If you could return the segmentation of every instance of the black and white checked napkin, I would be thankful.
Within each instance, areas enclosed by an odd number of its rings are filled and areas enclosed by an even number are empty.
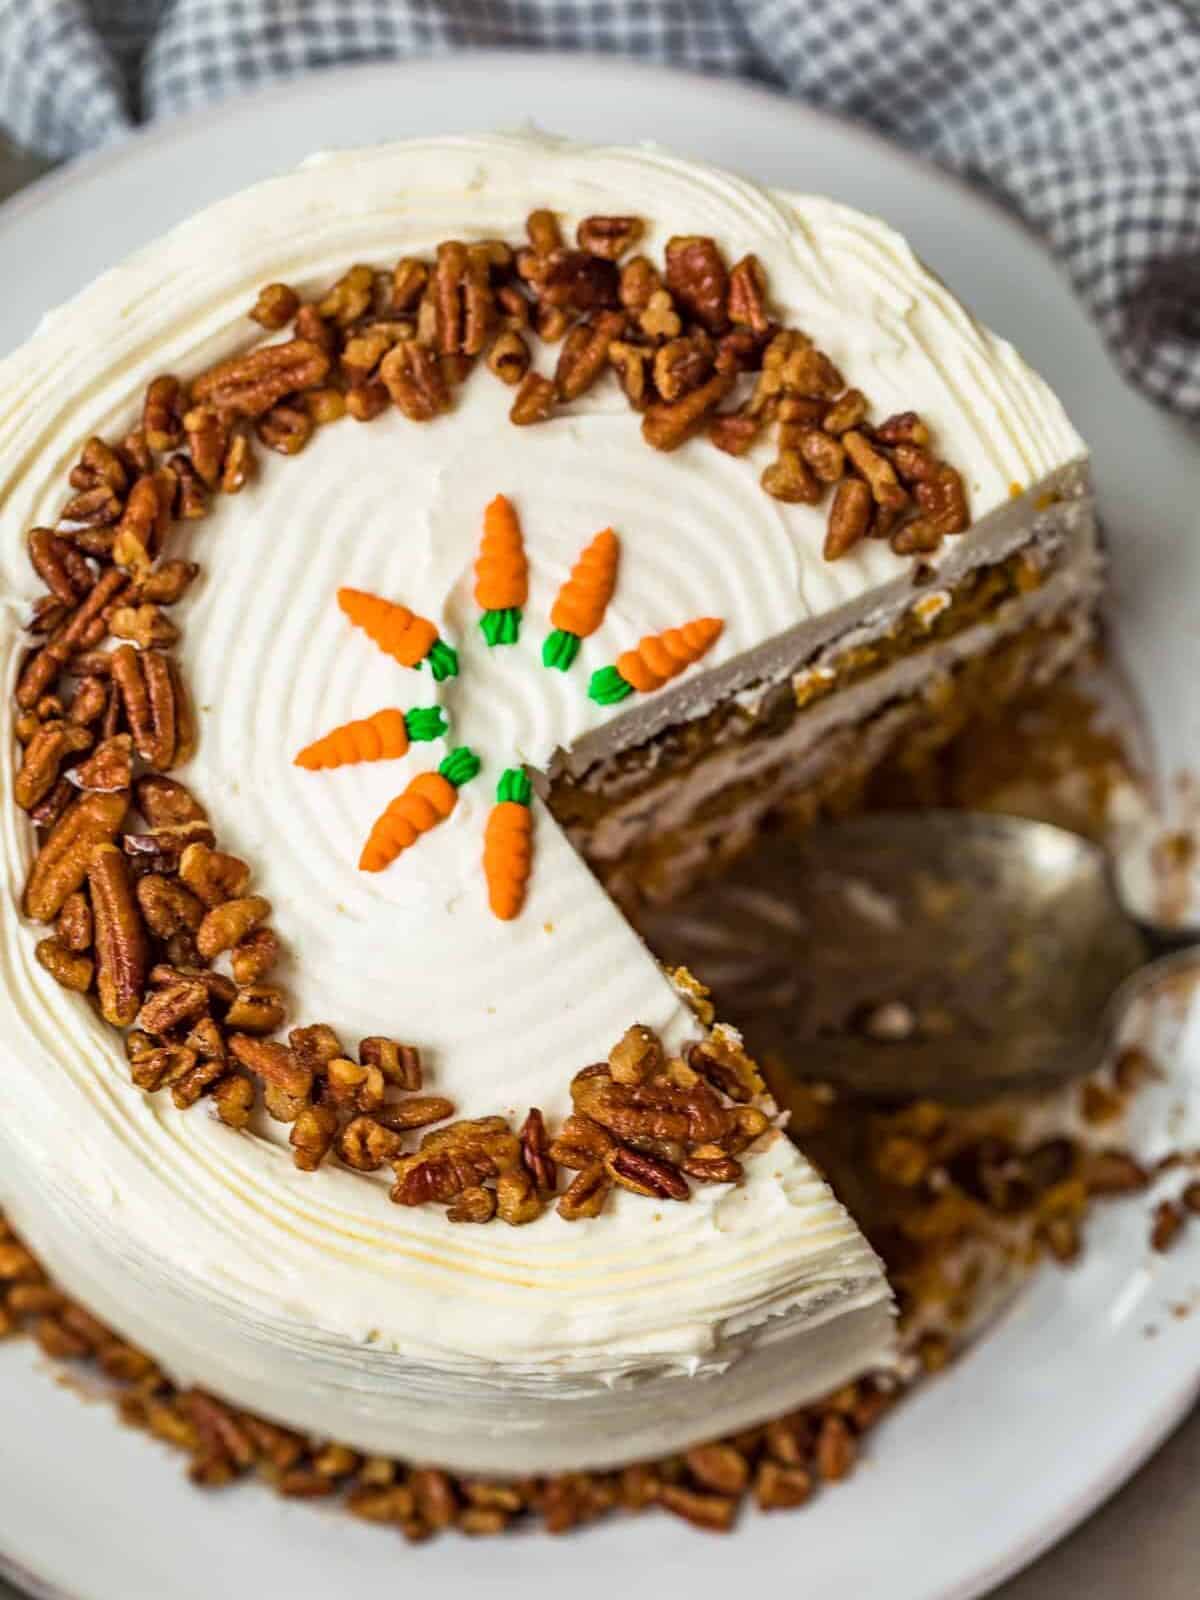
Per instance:
[[[473,47],[545,48],[608,52],[776,84],[808,102],[850,115],[987,187],[1021,212],[1057,251],[1128,376],[1155,401],[1200,419],[1200,0],[0,0],[0,118],[17,140],[58,158],[116,139],[137,123],[213,102],[226,94],[336,63],[425,56]]]

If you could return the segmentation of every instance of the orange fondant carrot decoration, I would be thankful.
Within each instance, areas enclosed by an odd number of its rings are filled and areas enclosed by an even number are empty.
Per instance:
[[[304,748],[294,757],[294,764],[308,770],[318,770],[356,763],[398,758],[406,753],[411,742],[425,742],[441,737],[447,729],[444,714],[439,707],[412,708],[408,713],[392,708],[381,710],[366,718],[347,722]]]
[[[672,679],[705,654],[722,632],[723,620],[715,618],[699,618],[680,627],[644,637],[636,648],[622,653],[615,664],[598,670],[592,675],[588,692],[592,699],[603,705],[615,704],[634,692],[651,692]]]
[[[485,831],[483,862],[490,908],[495,916],[502,920],[511,920],[518,915],[524,902],[532,863],[532,816],[530,808],[531,788],[528,778],[521,769],[511,768],[504,771],[497,787],[496,804],[490,812]]]
[[[433,623],[401,605],[364,591],[343,587],[337,591],[338,604],[352,623],[363,629],[376,644],[404,666],[419,667],[423,660],[428,660],[435,680],[458,675],[458,664],[455,652],[441,640]]]
[[[551,621],[555,631],[548,636],[543,645],[543,661],[546,666],[566,671],[575,659],[582,639],[595,632],[600,625],[615,587],[619,554],[618,536],[609,528],[597,534],[583,551],[568,578],[562,586],[551,610]]]
[[[528,591],[528,566],[520,524],[514,507],[504,495],[497,495],[485,509],[483,532],[476,567],[475,599],[483,611],[480,626],[489,647],[517,642],[522,606],[526,603]]]
[[[469,748],[460,745],[444,759],[436,772],[426,771],[413,778],[402,793],[390,802],[373,826],[360,856],[360,870],[375,872],[383,870],[419,838],[451,814],[457,802],[458,789],[478,773],[481,762]]]

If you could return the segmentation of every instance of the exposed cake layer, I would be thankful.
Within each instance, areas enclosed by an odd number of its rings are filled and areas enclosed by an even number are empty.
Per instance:
[[[604,385],[543,426],[512,429],[509,392],[481,371],[459,392],[453,412],[419,428],[395,413],[321,430],[298,462],[268,461],[259,484],[215,510],[173,553],[195,555],[205,575],[182,609],[181,663],[198,709],[200,747],[182,776],[207,805],[222,843],[250,861],[291,957],[282,973],[296,1021],[332,1023],[347,1040],[378,1033],[420,1045],[435,1089],[467,1116],[568,1110],[567,1083],[636,1020],[652,1025],[676,1048],[695,1022],[543,807],[535,804],[535,868],[524,914],[509,924],[487,914],[481,833],[502,768],[548,768],[562,750],[590,759],[696,717],[795,661],[797,627],[843,628],[908,591],[912,565],[871,540],[835,563],[820,558],[824,511],[772,499],[760,488],[761,452],[735,460],[698,439],[671,455],[647,449],[623,399]],[[624,1192],[601,1218],[571,1226],[551,1210],[526,1228],[457,1228],[441,1210],[392,1206],[384,1182],[333,1166],[297,1173],[279,1126],[263,1121],[240,1133],[135,1089],[114,1033],[38,966],[18,902],[32,841],[3,791],[5,1071],[0,1076],[0,1191],[18,1223],[64,1281],[86,1283],[99,1311],[180,1372],[261,1411],[374,1448],[478,1469],[524,1471],[643,1455],[803,1402],[888,1353],[888,1293],[873,1253],[798,1152],[781,1139],[747,1160],[745,1183],[663,1206]],[[92,287],[0,371],[0,449],[9,472],[0,523],[4,679],[14,682],[32,581],[25,565],[25,531],[56,519],[66,471],[88,435],[122,436],[149,380],[166,369],[189,375],[248,341],[246,311],[262,283],[283,278],[312,294],[354,262],[428,255],[447,237],[513,236],[533,207],[553,206],[569,232],[589,213],[639,213],[651,255],[674,233],[712,233],[731,258],[757,253],[782,316],[808,330],[880,414],[916,408],[962,472],[978,527],[929,559],[931,573],[989,558],[989,514],[1009,505],[1014,538],[1050,479],[1084,452],[1053,396],[1009,348],[978,328],[887,227],[823,200],[784,198],[647,151],[591,151],[517,139],[430,141],[322,161],[206,212]],[[448,820],[391,870],[369,878],[356,868],[361,842],[385,804],[430,760],[428,752],[314,776],[291,765],[296,750],[333,726],[386,706],[437,703],[485,765]],[[484,503],[501,490],[519,505],[532,572],[520,646],[490,650],[479,633],[471,579]],[[706,613],[725,623],[705,666],[621,716],[587,698],[588,673],[651,633]],[[615,599],[571,674],[546,671],[539,648],[553,598],[584,542],[605,523],[618,529],[623,554]],[[431,619],[459,651],[461,675],[438,687],[351,635],[332,598],[343,583],[401,599]]]

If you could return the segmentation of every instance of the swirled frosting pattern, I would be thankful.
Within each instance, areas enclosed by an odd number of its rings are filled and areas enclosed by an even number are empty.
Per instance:
[[[546,426],[512,429],[508,390],[478,373],[451,415],[419,428],[395,414],[321,431],[298,462],[267,462],[260,482],[176,541],[204,570],[181,610],[183,667],[198,709],[201,745],[183,777],[207,803],[222,842],[249,860],[291,955],[280,973],[299,1019],[329,1021],[347,1038],[385,1032],[421,1044],[435,1085],[466,1114],[566,1110],[568,1079],[638,1019],[677,1042],[694,1029],[675,993],[536,800],[534,873],[524,913],[510,925],[489,916],[481,865],[482,826],[500,770],[521,761],[539,769],[615,717],[586,698],[587,675],[648,632],[708,613],[726,622],[709,660],[661,697],[655,716],[675,716],[751,671],[754,652],[798,622],[870,597],[906,567],[873,542],[833,565],[820,560],[822,512],[773,502],[758,486],[759,459],[735,460],[698,443],[668,457],[647,449],[622,398],[607,385]],[[886,1354],[891,1312],[879,1264],[830,1192],[786,1140],[750,1161],[745,1185],[664,1207],[626,1195],[594,1223],[571,1227],[551,1212],[528,1228],[454,1229],[439,1210],[392,1207],[383,1185],[332,1167],[297,1175],[272,1125],[240,1134],[132,1089],[118,1043],[85,1002],[61,992],[36,963],[18,900],[31,846],[4,764],[0,1193],[54,1267],[181,1373],[282,1417],[374,1448],[431,1456],[466,1469],[519,1470],[622,1459],[804,1399]],[[976,520],[1084,451],[1055,398],[1009,348],[979,328],[886,226],[825,200],[784,197],[648,150],[584,150],[539,139],[432,140],[325,158],[204,212],[85,291],[0,368],[2,660],[11,685],[33,579],[24,562],[24,530],[53,519],[82,440],[126,431],[144,383],[161,371],[191,372],[252,336],[244,312],[266,280],[314,290],[359,258],[384,264],[452,237],[514,236],[533,205],[552,205],[570,226],[588,213],[638,211],[654,255],[672,232],[712,233],[732,257],[755,250],[786,319],[808,330],[878,410],[919,409],[966,480]],[[442,747],[417,745],[403,760],[312,775],[290,765],[296,750],[334,725],[384,707],[435,703],[485,763],[449,820],[381,875],[357,872],[360,844],[378,812]],[[477,630],[471,576],[485,502],[501,490],[520,508],[532,571],[521,644],[489,651]],[[552,600],[585,541],[609,523],[623,540],[618,591],[570,674],[545,671],[539,658]],[[442,684],[400,667],[348,626],[333,600],[343,583],[397,598],[433,619],[460,654],[461,676]],[[711,1378],[699,1407],[690,1380]]]

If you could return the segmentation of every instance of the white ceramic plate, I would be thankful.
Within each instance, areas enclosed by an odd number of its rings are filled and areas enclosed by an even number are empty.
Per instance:
[[[945,1377],[927,1386],[881,1429],[858,1476],[799,1515],[751,1518],[731,1540],[711,1540],[663,1517],[608,1524],[578,1539],[445,1540],[411,1553],[388,1533],[250,1488],[213,1496],[192,1491],[162,1450],[41,1375],[27,1343],[0,1349],[0,1565],[37,1594],[77,1600],[325,1598],[348,1587],[386,1593],[414,1573],[445,1597],[513,1597],[568,1588],[576,1600],[597,1600],[633,1583],[707,1600],[784,1575],[809,1600],[968,1600],[1015,1571],[1085,1515],[1139,1464],[1200,1391],[1200,1228],[1171,1256],[1150,1255],[1145,1202],[1104,1215],[1077,1270],[1043,1273],[995,1332]],[[1197,440],[1126,389],[1060,275],[1034,239],[991,204],[866,133],[754,89],[589,58],[492,56],[325,74],[174,124],[55,176],[0,210],[5,292],[0,302],[0,349],[15,346],[41,313],[171,223],[247,182],[287,168],[314,149],[421,133],[510,128],[526,122],[596,141],[651,139],[777,184],[828,192],[891,219],[988,323],[1013,339],[1055,385],[1092,446],[1114,554],[1114,582],[1126,654],[1142,689],[1166,772],[1200,764],[1200,643],[1193,598],[1200,595]],[[1154,1128],[1200,1144],[1200,1026],[1175,1051],[1176,1073],[1145,1114]],[[1199,1308],[1190,1320],[1171,1311],[1191,1302]]]

